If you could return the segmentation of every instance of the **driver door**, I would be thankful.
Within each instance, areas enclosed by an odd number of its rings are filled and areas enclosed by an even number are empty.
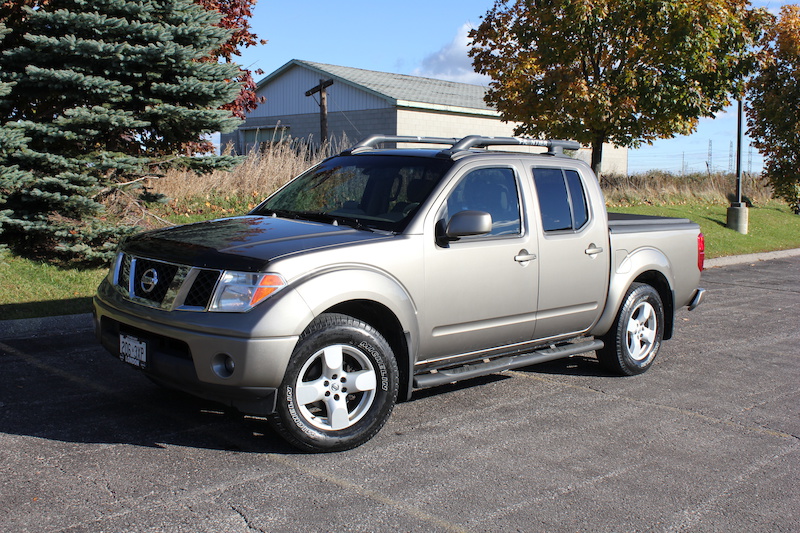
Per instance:
[[[524,185],[514,164],[468,168],[429,218],[426,228],[424,288],[425,302],[421,309],[421,326],[420,361],[432,362],[437,360],[460,356],[468,359],[470,354],[491,348],[528,341],[533,338],[538,287],[537,239],[525,222],[525,210],[521,201]],[[466,210],[488,212],[492,217],[492,230],[486,234],[450,240],[442,239],[442,230],[455,213]],[[438,227],[439,239],[435,234],[434,227]]]

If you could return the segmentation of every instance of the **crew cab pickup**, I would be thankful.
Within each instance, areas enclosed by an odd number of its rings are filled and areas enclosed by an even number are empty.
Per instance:
[[[587,165],[562,153],[580,147],[572,142],[471,136],[461,139],[373,136],[309,169],[277,191],[246,215],[146,232],[122,242],[115,262],[94,300],[96,334],[107,350],[157,383],[230,405],[242,412],[267,417],[280,435],[300,449],[319,451],[347,450],[371,439],[385,423],[398,399],[409,399],[414,390],[594,351],[606,369],[628,376],[646,371],[653,363],[663,341],[673,335],[675,310],[699,305],[704,293],[698,286],[704,258],[704,241],[698,225],[684,219],[607,214],[598,180]],[[544,146],[548,152],[500,151],[489,146]],[[420,148],[386,148],[399,143]]]

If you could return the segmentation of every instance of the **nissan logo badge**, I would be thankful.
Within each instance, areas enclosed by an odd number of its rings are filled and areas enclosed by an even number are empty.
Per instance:
[[[148,294],[153,291],[158,284],[159,280],[157,271],[151,267],[142,274],[140,281],[140,286],[143,291]]]

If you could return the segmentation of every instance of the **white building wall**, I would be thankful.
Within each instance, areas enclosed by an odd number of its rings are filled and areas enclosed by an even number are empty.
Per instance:
[[[474,134],[505,137],[512,136],[516,124],[502,122],[499,117],[401,107],[396,109],[388,100],[336,80],[327,90],[328,100],[328,129],[330,138],[346,138],[353,142],[372,134],[424,136],[456,138]],[[245,153],[249,148],[245,139],[261,138],[262,132],[255,134],[252,130],[259,128],[265,135],[278,125],[291,137],[320,139],[319,120],[319,93],[307,98],[305,92],[320,83],[320,74],[300,66],[293,66],[268,82],[258,91],[258,95],[266,97],[266,101],[248,115],[245,123],[234,133],[221,135],[221,146],[232,143],[237,153]],[[627,173],[627,149],[606,145],[604,149],[602,172],[620,174]],[[591,155],[590,149],[581,149],[577,157],[589,163]],[[528,148],[525,151],[542,151]]]
[[[514,136],[515,123],[502,122],[498,117],[479,117],[411,109],[398,109],[397,134],[399,135],[459,138],[469,135],[481,135],[493,137],[509,137]],[[603,149],[602,173],[626,174],[628,151],[624,148],[619,148],[607,143]],[[578,153],[577,158],[589,164],[591,160],[591,148],[582,148]],[[528,152],[542,152],[546,149],[536,148],[506,146],[504,150],[516,150]]]
[[[453,137],[460,138],[468,135],[503,136],[513,136],[513,125],[501,122],[498,117],[485,116],[472,116],[461,114],[438,112],[414,109],[397,109],[397,135],[441,137]]]
[[[257,94],[266,97],[266,101],[247,116],[255,118],[318,113],[320,97],[319,93],[306,97],[305,92],[320,84],[320,75],[312,71],[298,66],[294,66],[261,87]],[[357,89],[345,83],[336,81],[326,89],[329,112],[345,112],[369,109],[385,109],[393,107],[386,100],[362,90]]]
[[[248,117],[247,122],[230,134],[222,134],[220,138],[220,146],[224,148],[230,144],[236,154],[245,154],[254,148],[253,139],[257,139],[261,142],[269,142],[276,129],[282,133],[275,138],[285,137],[310,139],[315,143],[319,143],[321,137],[320,128],[320,115],[318,109],[315,113],[262,117]],[[372,134],[381,134],[394,135],[396,130],[396,114],[393,108],[362,110],[346,112],[332,112],[328,114],[328,131],[329,139],[336,142],[335,147],[343,149]]]

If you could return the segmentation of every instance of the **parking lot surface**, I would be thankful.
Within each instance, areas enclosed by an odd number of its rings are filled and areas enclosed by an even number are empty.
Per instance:
[[[264,421],[225,412],[216,405],[162,389],[102,351],[86,326],[36,337],[0,340],[0,531],[168,531],[172,532],[321,531],[800,531],[800,256],[710,269],[701,282],[709,291],[706,302],[693,312],[680,311],[675,338],[666,342],[653,368],[641,376],[621,378],[603,372],[592,357],[582,356],[424,391],[398,406],[379,436],[358,449],[335,454],[301,454],[284,445]]]

